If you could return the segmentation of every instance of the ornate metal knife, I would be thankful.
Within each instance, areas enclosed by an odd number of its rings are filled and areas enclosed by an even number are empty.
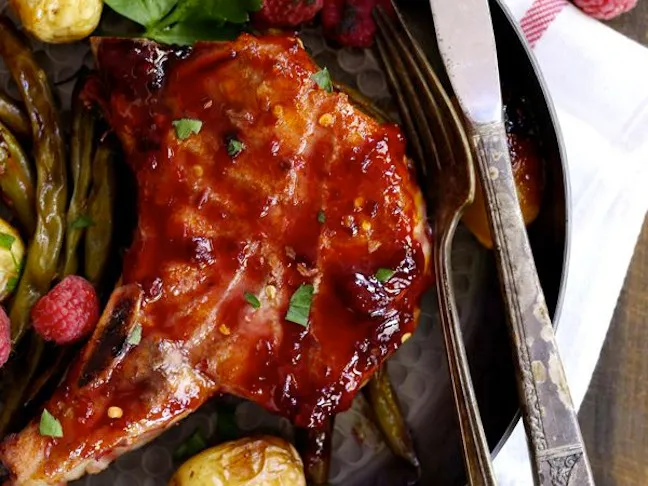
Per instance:
[[[512,171],[502,113],[502,100],[495,42],[488,0],[430,0],[440,52],[453,88],[468,122],[476,154],[477,170],[483,190],[494,246],[500,280],[514,351],[520,400],[536,484],[543,485],[593,485],[594,481],[556,343],[554,333],[535,265],[519,204]]]

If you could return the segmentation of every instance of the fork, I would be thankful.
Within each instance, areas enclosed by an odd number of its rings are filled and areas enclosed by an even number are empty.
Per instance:
[[[471,147],[457,113],[422,51],[398,13],[396,23],[379,7],[374,13],[378,27],[376,43],[388,79],[396,98],[403,125],[421,176],[431,212],[430,217],[435,237],[433,251],[437,277],[436,289],[452,388],[461,432],[464,459],[469,485],[496,485],[491,459],[476,400],[457,312],[451,272],[450,253],[456,228],[465,208],[474,200],[475,184]]]

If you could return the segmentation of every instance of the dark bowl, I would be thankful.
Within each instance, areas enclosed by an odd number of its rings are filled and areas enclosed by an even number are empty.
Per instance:
[[[556,117],[546,86],[535,58],[510,13],[500,1],[490,1],[498,51],[503,92],[513,99],[524,99],[526,111],[533,126],[533,134],[545,163],[546,184],[540,216],[529,228],[529,235],[540,278],[554,325],[558,320],[564,288],[569,250],[569,186],[567,176],[565,154]],[[475,328],[466,336],[466,345],[482,419],[490,447],[496,455],[520,418],[511,347],[502,304],[493,253],[488,253],[484,277],[480,283],[478,309],[470,318],[480,321],[468,325]],[[436,403],[434,422],[413,431],[423,465],[423,476],[421,484],[465,484],[459,434],[450,387],[446,384],[444,407]],[[445,75],[436,46],[432,17],[427,2],[410,2],[402,5],[408,23],[423,46],[449,92],[451,88]]]

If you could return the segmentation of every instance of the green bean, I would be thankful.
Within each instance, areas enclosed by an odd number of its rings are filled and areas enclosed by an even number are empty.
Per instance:
[[[11,368],[9,371],[8,384],[4,386],[3,407],[0,413],[0,437],[6,435],[8,427],[16,428],[17,424],[16,417],[23,408],[25,393],[31,381],[38,369],[45,347],[45,342],[37,334],[32,332],[29,341],[24,343],[29,347],[19,358],[12,362]]]
[[[113,160],[114,153],[110,141],[106,138],[98,148],[94,158],[92,172],[92,187],[88,205],[88,214],[91,224],[86,230],[85,243],[85,275],[95,286],[99,285],[105,272],[110,253],[111,238],[113,231],[113,210],[115,198],[115,178]]]
[[[328,484],[331,455],[331,449],[334,421],[334,417],[329,417],[321,428],[313,429],[297,429],[297,443],[303,460],[305,476],[309,484],[316,485],[324,485]]]
[[[36,222],[34,191],[34,175],[29,161],[16,139],[8,129],[0,121],[0,185],[5,199],[14,211],[20,223],[30,237],[34,233]]]
[[[65,215],[67,199],[67,188],[64,145],[58,117],[45,73],[36,63],[29,48],[11,22],[4,15],[0,20],[0,54],[20,90],[26,110],[29,115],[32,129],[33,150],[37,173],[36,204],[37,221],[34,236],[29,246],[24,273],[10,310],[10,318],[12,325],[12,343],[17,343],[28,328],[31,308],[38,298],[49,290],[51,282],[55,278],[65,231]]]
[[[398,399],[392,386],[385,366],[382,366],[373,376],[365,388],[366,394],[375,416],[376,421],[387,443],[394,454],[405,460],[418,470],[420,465],[409,430],[402,415]]]
[[[95,118],[90,110],[85,105],[80,97],[80,92],[85,84],[86,76],[82,74],[77,81],[73,95],[73,113],[72,130],[70,144],[70,163],[73,186],[73,191],[67,215],[67,220],[65,244],[65,257],[63,269],[63,275],[69,275],[77,273],[78,267],[77,248],[85,230],[84,216],[87,216],[87,201],[92,175],[92,158]]]
[[[29,119],[17,102],[4,93],[0,92],[0,122],[4,123],[18,138],[24,141],[31,139],[31,128]]]

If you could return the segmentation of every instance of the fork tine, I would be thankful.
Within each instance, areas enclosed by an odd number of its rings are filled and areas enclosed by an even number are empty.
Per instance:
[[[380,36],[376,36],[376,44],[381,58],[382,58],[386,74],[395,94],[399,106],[399,110],[406,133],[408,141],[412,147],[419,167],[424,168],[422,163],[425,159],[425,154],[410,111],[401,90],[399,81],[390,63],[385,61],[389,59],[387,49]]]
[[[399,50],[398,45],[387,34],[386,30],[379,25],[377,39],[380,53],[386,71],[391,70],[393,76],[392,80],[395,93],[399,102],[401,113],[407,117],[408,112],[413,122],[412,126],[419,136],[425,158],[419,160],[419,164],[424,171],[425,176],[426,161],[430,160],[434,161],[437,170],[440,170],[439,156],[429,123],[422,106],[417,99],[417,92],[402,60],[403,52]]]

